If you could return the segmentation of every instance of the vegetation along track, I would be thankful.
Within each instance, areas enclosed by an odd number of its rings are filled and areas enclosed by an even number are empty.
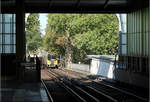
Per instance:
[[[85,85],[83,82],[79,81],[81,82],[76,82],[79,80],[73,80],[70,78],[65,78],[67,79],[71,79],[71,82],[74,82],[74,84],[76,83],[80,83],[80,86],[82,89],[86,90],[86,92],[90,93],[95,92],[94,96],[92,93],[93,96],[97,98],[97,97],[99,98],[100,96],[102,100],[106,100],[104,99],[110,100],[115,102],[119,101],[117,102],[148,102],[148,99],[146,99],[134,94],[121,89],[107,84],[108,83],[99,83],[90,79],[87,78],[87,80],[91,80],[88,82],[91,84]],[[60,77],[64,77],[64,75],[62,75],[59,73],[52,70],[50,70],[56,73],[54,74],[58,74],[62,76]],[[70,76],[68,73],[71,71],[66,72],[67,74],[68,76],[66,77],[71,77],[72,74],[74,76],[72,72]],[[86,78],[82,75],[80,76],[85,78],[84,79]],[[65,70],[60,70],[63,71],[65,72]],[[84,84],[81,85],[81,83],[82,83]],[[106,102],[108,101],[103,101]],[[79,75],[78,76],[79,78]]]

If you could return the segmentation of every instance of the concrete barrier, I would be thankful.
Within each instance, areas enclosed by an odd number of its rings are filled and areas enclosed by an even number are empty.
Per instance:
[[[71,66],[72,69],[75,70],[86,72],[90,72],[90,66],[86,64],[78,64],[72,63]]]
[[[94,75],[98,75],[112,79],[115,77],[114,68],[115,70],[115,63],[114,65],[115,61],[115,57],[114,56],[110,56],[98,55],[94,55],[96,56],[92,56],[88,57],[91,59],[90,69],[90,73]]]

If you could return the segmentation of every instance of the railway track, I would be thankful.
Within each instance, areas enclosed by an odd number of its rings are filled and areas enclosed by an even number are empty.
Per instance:
[[[140,93],[138,95],[137,93],[125,88],[123,88],[119,86],[115,85],[114,87],[113,83],[109,82],[106,81],[108,80],[102,80],[104,79],[105,78],[100,79],[102,78],[99,79],[104,81],[102,81],[100,83],[94,80],[90,79],[86,77],[85,76],[84,74],[77,73],[77,75],[85,79],[86,78],[88,79],[86,80],[90,80],[95,83],[103,86],[108,87],[105,89],[109,88],[119,91],[125,94],[131,96],[129,97],[133,97],[139,100],[141,101],[139,102],[149,102],[149,100],[146,94],[144,95]],[[67,69],[68,72],[72,74],[74,73],[74,71],[68,70]],[[62,69],[61,70],[61,71],[65,71],[67,70]]]
[[[107,96],[107,100],[108,99],[114,102],[115,102],[119,101],[117,102],[149,102],[148,99],[142,97],[126,91],[121,89],[117,87],[112,86],[106,83],[99,83],[95,81],[91,80],[90,80],[92,84],[84,85],[85,87],[82,86],[82,89],[89,89],[85,91],[89,92],[87,93],[91,92],[95,92],[96,93],[95,95],[99,95],[99,97],[101,93],[101,96],[106,97],[102,99],[104,100]],[[78,76],[83,77],[85,78],[83,79],[87,78],[85,76],[81,75]],[[72,71],[68,71],[71,72],[72,75],[73,73]],[[68,72],[67,75],[69,76]],[[76,81],[73,82],[76,83]],[[82,82],[81,82],[81,83],[85,84]],[[61,70],[64,71],[66,70]],[[89,80],[88,78],[87,80]],[[98,96],[94,96],[96,97]],[[105,102],[107,102],[106,100]]]
[[[53,77],[53,80],[42,80],[43,83],[47,91],[50,98],[49,98],[51,102],[69,101],[70,99],[73,102],[99,102],[99,100],[94,97],[83,90],[77,86],[70,84],[70,82],[65,81],[60,78],[57,78],[59,77],[55,74],[51,72],[44,72],[46,73],[50,76],[48,77]],[[53,83],[55,82],[56,84]]]
[[[74,80],[69,80],[65,77],[61,79],[63,79],[63,83],[64,82],[67,84],[69,84],[69,86],[72,86],[73,90],[79,94],[79,95],[85,99],[85,97],[87,101],[85,102],[121,102],[116,99],[102,92],[98,91],[98,90],[93,88],[89,86],[86,86],[82,84],[83,85],[76,83],[78,82],[72,81]],[[54,74],[58,76],[59,77],[63,77],[61,76],[57,73],[51,70],[50,72],[49,70],[49,72]]]
[[[100,83],[95,80],[94,80],[87,78],[87,80],[89,80],[93,82],[99,86],[96,87],[104,86],[102,87],[106,87],[104,89],[117,91],[121,92],[124,96],[122,96],[126,98],[124,100],[130,97],[132,101],[132,99],[136,100],[136,102],[149,102],[149,101],[148,97],[139,95],[138,96],[136,92],[131,92],[131,90],[125,89],[121,87],[115,85],[115,86],[111,83],[106,81],[105,79],[104,81],[103,78],[99,80],[103,80],[103,81],[100,82]],[[82,73],[81,76],[79,72],[78,74],[80,77],[84,77],[85,79],[85,77]],[[71,72],[73,75],[73,71],[69,70],[67,71]],[[65,71],[64,69],[63,71]],[[126,96],[128,97],[125,97]]]
[[[60,102],[62,101],[67,102],[68,100],[72,100],[72,102],[86,102],[86,101],[70,88],[55,76],[53,74],[49,74],[51,73],[45,71],[45,72],[49,77],[51,80],[42,80],[46,90],[47,90],[47,92],[50,98],[49,98],[51,102]]]
[[[100,82],[102,83],[94,82],[99,86],[103,86],[107,89],[111,89],[121,92],[123,95],[127,95],[129,99],[129,97],[132,99],[136,100],[136,102],[149,102],[148,98],[142,97],[133,93],[129,92],[118,87],[114,87],[113,85],[108,84],[105,82]]]

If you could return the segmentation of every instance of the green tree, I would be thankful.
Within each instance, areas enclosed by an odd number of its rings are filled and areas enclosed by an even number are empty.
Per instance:
[[[55,55],[61,55],[59,54],[64,55],[64,50],[63,46],[59,45],[56,41],[58,38],[56,35],[55,37],[56,33],[55,31],[50,31],[46,32],[46,33],[43,39],[43,46],[47,52],[48,52]]]
[[[41,47],[42,43],[42,41],[40,27],[39,14],[37,14],[33,13],[35,14],[30,14],[27,19],[26,24],[25,28],[26,26],[26,40],[27,52],[31,53],[35,53],[38,48]]]
[[[69,66],[72,60],[79,61],[83,61],[88,54],[112,54],[116,53],[117,42],[118,38],[118,24],[116,16],[111,14],[49,14],[48,17],[48,22],[46,30],[46,32],[53,31],[55,31],[55,35],[54,33],[55,39],[53,43],[54,44],[61,46],[61,50],[62,48],[65,52],[66,63],[67,67],[71,67]]]
[[[48,17],[48,22],[46,30],[46,32],[53,31],[57,32],[55,33],[55,37],[56,35],[58,39],[54,41],[56,41],[55,45],[56,44],[62,46],[65,51],[65,57],[66,67],[69,68],[70,68],[71,58],[71,38],[73,35],[73,33],[71,31],[71,27],[72,27],[71,23],[74,18],[76,18],[76,15],[70,14],[49,14]],[[63,42],[61,41],[65,40],[65,43],[63,44],[59,42]],[[49,49],[52,50],[52,48]]]
[[[72,40],[72,45],[74,46],[76,50],[78,50],[79,51],[74,51],[74,54],[72,54],[76,56],[73,57],[75,61],[79,61],[84,62],[86,57],[84,56],[93,54],[98,55],[112,55],[117,53],[118,38],[118,22],[116,16],[111,14],[99,14],[93,15],[89,14],[89,15],[82,18],[80,18],[80,24],[76,24],[78,28],[75,27],[75,28],[80,30],[80,28],[83,29],[84,27],[85,31],[75,35],[73,41]]]

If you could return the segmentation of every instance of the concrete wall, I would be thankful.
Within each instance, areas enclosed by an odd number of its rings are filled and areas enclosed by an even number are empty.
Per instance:
[[[95,56],[97,57],[92,56],[91,61],[89,65],[87,64],[71,64],[71,68],[76,71],[88,72],[89,73],[93,75],[98,75],[112,79],[115,79],[115,75],[114,71],[115,69],[114,60],[115,62],[114,58],[106,56]]]
[[[91,63],[90,69],[90,73],[94,75],[100,75],[111,79],[114,78],[114,70],[115,66],[114,68],[114,62],[112,61],[101,59],[92,58]]]

